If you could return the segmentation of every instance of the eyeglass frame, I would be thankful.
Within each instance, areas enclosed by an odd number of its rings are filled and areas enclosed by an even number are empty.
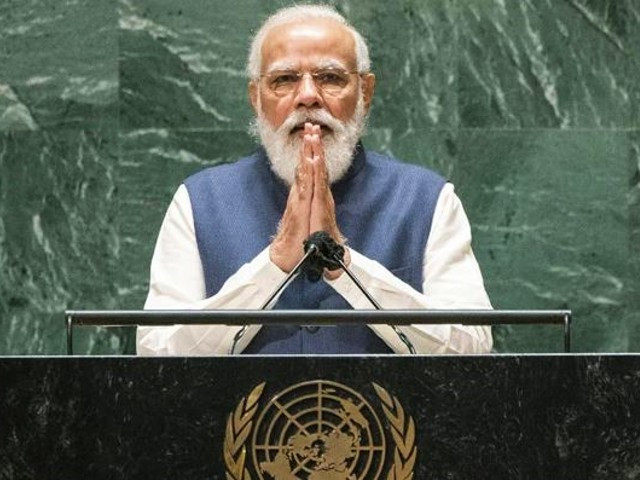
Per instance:
[[[283,69],[261,74],[257,78],[258,81],[278,73],[289,73],[297,76],[297,80],[292,90],[281,94],[278,94],[271,86],[267,85],[267,88],[278,97],[284,97],[290,94],[300,87],[301,82],[308,73],[310,75],[314,84],[318,90],[326,94],[334,96],[334,94],[329,93],[316,83],[316,79],[315,75],[322,72],[337,72],[351,76],[352,75],[358,75],[360,76],[365,75],[369,72],[361,72],[357,70],[351,70],[351,71],[339,68],[329,67],[325,68],[318,68],[313,71],[307,71],[303,72],[294,70]],[[340,90],[344,90],[347,85]]]

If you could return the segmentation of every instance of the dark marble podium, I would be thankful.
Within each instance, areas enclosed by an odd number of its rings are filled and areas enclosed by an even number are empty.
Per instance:
[[[0,479],[234,479],[280,479],[399,478],[411,471],[414,479],[640,479],[640,355],[498,355],[480,356],[207,357],[203,358],[70,357],[7,357],[0,359]],[[318,461],[336,451],[326,439],[338,430],[359,442],[342,461],[343,473]],[[278,451],[287,460],[293,476],[266,473],[271,469],[260,460],[274,462]],[[325,434],[324,440],[304,450],[299,441],[304,430],[310,437]],[[239,474],[228,470],[240,463],[247,469]]]

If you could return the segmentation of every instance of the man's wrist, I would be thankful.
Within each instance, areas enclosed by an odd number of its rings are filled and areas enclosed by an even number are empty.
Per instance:
[[[292,259],[291,249],[286,247],[286,246],[276,240],[273,241],[269,248],[269,257],[272,263],[285,273],[289,273],[295,266],[297,262]]]

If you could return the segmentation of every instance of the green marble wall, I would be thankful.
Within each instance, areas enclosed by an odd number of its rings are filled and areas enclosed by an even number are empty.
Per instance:
[[[378,85],[366,145],[430,167],[453,179],[473,225],[475,249],[495,308],[572,308],[575,314],[574,347],[581,351],[640,351],[640,59],[640,6],[636,0],[355,0],[333,2],[369,39]],[[145,298],[149,260],[163,213],[174,191],[184,177],[205,166],[233,160],[253,149],[245,128],[250,117],[243,67],[249,34],[267,14],[288,1],[241,0],[231,3],[218,0],[32,0],[0,4],[0,354],[52,354],[64,352],[63,310],[67,308],[140,308]],[[497,351],[560,351],[562,333],[555,327],[495,329]],[[131,352],[134,346],[130,331],[83,329],[76,348],[85,353]]]

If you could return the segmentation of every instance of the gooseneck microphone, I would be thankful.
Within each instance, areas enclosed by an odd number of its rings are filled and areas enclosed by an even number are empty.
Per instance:
[[[289,285],[300,271],[312,282],[317,282],[322,278],[325,268],[331,271],[341,269],[345,272],[376,310],[382,310],[381,306],[372,296],[343,261],[345,251],[344,247],[340,245],[325,231],[317,231],[309,236],[303,243],[304,253],[302,258],[277,287],[260,309],[265,310],[272,307],[278,297]],[[415,354],[416,350],[404,333],[394,325],[389,325],[407,348],[411,354]],[[230,350],[230,354],[234,353],[238,342],[242,339],[249,325],[245,325],[236,333]]]

